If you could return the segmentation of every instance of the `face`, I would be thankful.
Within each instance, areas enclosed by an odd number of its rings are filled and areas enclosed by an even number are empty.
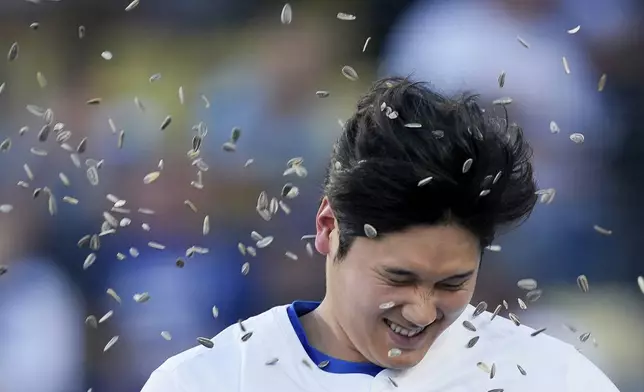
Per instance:
[[[402,232],[388,234],[376,239],[361,237],[356,238],[346,256],[339,262],[335,260],[338,244],[337,222],[326,199],[322,204],[317,216],[316,249],[326,256],[327,290],[325,304],[335,329],[341,332],[338,343],[344,346],[344,352],[349,360],[370,362],[388,368],[407,368],[420,362],[438,336],[457,319],[471,300],[475,286],[480,258],[480,249],[477,237],[456,225],[426,226],[415,227]],[[402,354],[391,358],[387,353],[394,348],[400,349]]]

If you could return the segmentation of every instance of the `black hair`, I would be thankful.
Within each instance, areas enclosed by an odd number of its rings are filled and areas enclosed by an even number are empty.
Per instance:
[[[336,259],[343,259],[356,236],[366,236],[364,224],[375,227],[379,236],[420,225],[457,224],[473,233],[480,240],[481,250],[490,245],[500,227],[521,222],[533,209],[537,199],[531,159],[532,150],[523,137],[522,129],[505,119],[487,117],[477,103],[477,96],[465,94],[452,99],[433,91],[427,84],[400,77],[379,79],[359,101],[356,112],[345,124],[343,132],[335,144],[324,182],[324,192],[339,224],[339,247]]]

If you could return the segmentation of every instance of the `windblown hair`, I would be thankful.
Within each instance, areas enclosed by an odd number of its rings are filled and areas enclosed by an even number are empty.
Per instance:
[[[500,227],[520,223],[529,216],[537,200],[536,189],[531,162],[532,150],[524,139],[522,129],[515,125],[508,126],[507,119],[487,118],[477,103],[477,95],[463,95],[453,100],[434,92],[425,83],[413,82],[406,78],[395,77],[380,80],[359,100],[355,114],[347,121],[343,132],[335,144],[324,183],[324,194],[328,199],[339,225],[340,243],[337,258],[343,259],[356,236],[365,236],[364,225],[368,223],[376,228],[379,236],[420,225],[457,224],[473,233],[480,241],[481,248],[490,245]],[[464,164],[469,158],[473,161],[469,170],[464,170]],[[433,178],[420,187],[419,182],[428,177]]]

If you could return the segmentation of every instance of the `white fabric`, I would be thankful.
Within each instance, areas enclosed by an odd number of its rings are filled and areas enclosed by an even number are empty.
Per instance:
[[[525,326],[516,327],[511,321],[499,316],[490,322],[491,314],[487,312],[472,320],[473,307],[469,306],[460,318],[434,344],[425,358],[415,367],[404,371],[384,370],[375,377],[362,374],[331,374],[314,366],[308,367],[301,362],[308,357],[289,321],[285,306],[279,306],[245,321],[245,329],[254,333],[245,343],[241,341],[242,332],[238,325],[232,325],[213,338],[215,348],[196,347],[170,358],[153,373],[141,392],[258,392],[262,391],[299,392],[372,392],[391,391],[430,392],[459,392],[482,391],[501,388],[507,391],[538,392],[546,391],[569,392],[619,392],[603,373],[573,347],[542,333],[534,338],[529,335],[534,330]],[[493,380],[475,364],[481,361],[497,367],[496,375]],[[465,319],[470,319],[477,328],[477,332],[470,332],[461,325]],[[480,336],[479,342],[471,349],[464,346],[475,334]],[[272,367],[264,364],[272,358],[280,358]],[[520,374],[517,363],[527,371],[526,377]],[[389,377],[399,386],[392,385]]]

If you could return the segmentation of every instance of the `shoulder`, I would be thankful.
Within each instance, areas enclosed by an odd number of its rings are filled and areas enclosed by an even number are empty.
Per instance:
[[[247,354],[247,346],[242,339],[245,334],[260,329],[265,331],[274,325],[275,314],[280,311],[284,311],[285,306],[279,306],[243,321],[241,325],[237,323],[231,325],[212,338],[213,345],[210,349],[200,345],[180,353],[168,359],[153,372],[141,392],[175,392],[212,390],[215,386],[217,390],[234,391],[238,390],[243,359]]]

